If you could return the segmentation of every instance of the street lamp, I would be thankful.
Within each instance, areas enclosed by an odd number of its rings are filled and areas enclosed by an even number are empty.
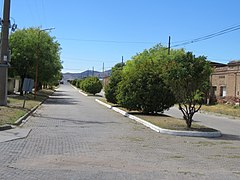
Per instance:
[[[41,32],[45,31],[49,31],[55,29],[53,26],[52,28],[48,28],[39,30],[38,35],[38,44],[37,53],[36,68],[35,81],[34,94],[34,98],[36,98],[37,89],[38,85],[37,87],[38,81],[38,65],[39,55],[39,51],[40,37]]]

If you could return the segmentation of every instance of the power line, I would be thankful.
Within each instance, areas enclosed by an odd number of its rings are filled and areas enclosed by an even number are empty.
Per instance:
[[[66,62],[69,62],[69,60],[72,62],[77,62],[75,61],[80,62],[100,62],[100,60],[98,59],[88,59],[73,57],[67,57],[64,56],[60,58],[64,60],[62,61],[66,60]],[[104,60],[104,61],[109,63],[119,61],[117,60]]]
[[[70,38],[65,38],[57,37],[57,39],[62,40],[78,41],[87,42],[103,43],[110,43],[125,44],[155,44],[160,42],[153,42],[137,41],[125,41],[109,40],[102,40],[86,39]]]
[[[171,46],[172,47],[177,47],[186,45],[202,41],[206,40],[222,35],[235,31],[240,30],[240,25],[235,25],[237,26],[231,26],[233,27],[226,28],[222,30],[208,35],[193,39],[189,41],[186,41],[182,43]]]

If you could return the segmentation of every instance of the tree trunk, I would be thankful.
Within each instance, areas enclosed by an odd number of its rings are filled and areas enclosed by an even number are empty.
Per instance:
[[[186,121],[187,127],[190,128],[191,128],[192,122],[192,120],[193,114],[188,114],[188,119]]]
[[[183,114],[183,117],[186,122],[188,128],[191,128],[192,123],[193,119],[192,119],[195,112],[196,111],[192,111],[189,107],[188,109],[187,105],[183,105],[185,106],[185,109],[183,108],[181,104],[179,104],[179,108]]]

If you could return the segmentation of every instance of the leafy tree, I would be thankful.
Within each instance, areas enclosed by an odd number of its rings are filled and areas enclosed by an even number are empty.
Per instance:
[[[102,84],[100,80],[96,77],[89,77],[87,78],[82,81],[80,87],[81,85],[82,90],[88,93],[90,93],[94,95],[95,95],[95,94],[100,92],[102,88]]]
[[[186,121],[187,127],[190,128],[192,123],[194,114],[199,111],[201,107],[203,102],[204,94],[209,88],[209,79],[211,72],[211,68],[209,64],[204,56],[195,57],[192,53],[190,52],[176,56],[172,59],[165,63],[164,70],[164,78],[165,82],[169,85],[175,97],[178,104],[179,104],[179,108],[183,114],[183,117]]]
[[[106,86],[104,92],[105,90],[105,96],[108,102],[110,102],[116,104],[117,102],[117,97],[116,99],[117,93],[118,84],[122,79],[122,70],[124,65],[125,67],[125,64],[119,63],[117,64],[112,68],[109,84]]]
[[[48,32],[42,31],[38,28],[30,28],[26,29],[18,30],[11,34],[10,39],[11,59],[11,67],[9,71],[9,75],[13,77],[14,76],[20,76],[22,80],[26,77],[30,78],[35,79],[36,65],[38,65],[38,82],[41,82],[43,84],[51,84],[61,79],[61,71],[62,67],[60,59],[60,49],[61,51],[60,45],[55,39],[55,38],[50,36]]]
[[[141,111],[145,113],[150,113],[154,114],[165,110],[174,105],[175,100],[173,95],[168,87],[164,82],[162,76],[162,70],[161,65],[163,61],[161,60],[167,58],[167,52],[164,47],[159,45],[136,55],[130,62],[129,60],[123,70],[123,77],[121,82],[119,83],[117,99],[119,104],[126,108],[130,110],[136,110]]]

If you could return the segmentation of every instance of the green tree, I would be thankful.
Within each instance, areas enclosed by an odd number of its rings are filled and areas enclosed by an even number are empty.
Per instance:
[[[84,91],[91,94],[95,95],[95,94],[100,92],[101,91],[103,86],[102,85],[101,81],[96,77],[89,77],[87,78],[82,81],[81,80],[81,85],[80,85],[83,91]]]
[[[38,82],[41,82],[43,84],[51,84],[61,79],[61,71],[62,67],[60,59],[60,49],[61,51],[60,45],[55,39],[55,38],[50,36],[48,32],[42,31],[38,28],[29,28],[27,29],[17,30],[16,32],[12,33],[10,37],[11,61],[11,67],[9,71],[9,76],[20,76],[22,80],[26,77],[30,78],[35,79],[36,66],[38,63]]]
[[[168,87],[164,82],[162,76],[162,64],[163,60],[167,57],[167,52],[164,47],[158,45],[137,55],[133,57],[133,60],[127,62],[127,63],[123,70],[123,74],[122,81],[119,83],[117,99],[119,104],[126,108],[130,110],[136,110],[141,111],[144,113],[150,113],[154,114],[165,110],[174,105],[175,100],[173,95]]]
[[[119,63],[117,64],[112,68],[109,84],[106,86],[104,92],[105,90],[105,96],[108,102],[110,102],[116,104],[117,102],[117,97],[116,99],[117,93],[118,83],[121,82],[122,78],[122,70],[124,65],[125,67],[125,64]]]
[[[187,127],[190,128],[192,123],[194,114],[199,111],[202,105],[204,97],[204,92],[209,91],[209,79],[211,72],[211,68],[209,63],[204,56],[195,57],[192,53],[188,52],[187,53],[176,56],[172,59],[166,62],[164,68],[164,78],[165,82],[169,85],[175,97],[178,104],[179,104],[179,108],[183,114],[183,118],[186,120]]]

